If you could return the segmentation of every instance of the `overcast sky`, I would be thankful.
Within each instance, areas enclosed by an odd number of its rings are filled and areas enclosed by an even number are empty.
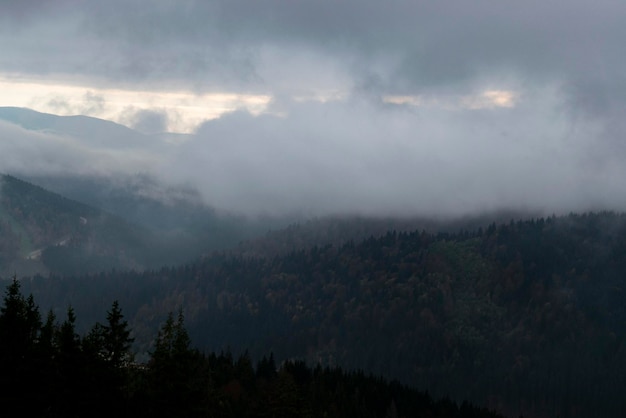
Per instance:
[[[8,123],[0,123],[0,171],[151,173],[174,182],[194,184],[214,206],[248,213],[301,211],[313,215],[344,213],[414,215],[458,215],[485,210],[524,209],[564,212],[592,209],[626,210],[626,45],[626,4],[621,1],[524,1],[276,0],[170,1],[23,0],[0,2],[0,106],[18,106],[61,115],[80,114],[112,120],[147,134],[170,131],[190,134],[166,146],[138,140],[132,147],[120,147],[125,137],[106,145],[60,132],[33,132]]]

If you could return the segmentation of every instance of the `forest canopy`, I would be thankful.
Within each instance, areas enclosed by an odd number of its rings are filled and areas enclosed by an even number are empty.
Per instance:
[[[0,400],[3,416],[202,417],[208,416],[237,417],[273,416],[278,417],[328,416],[345,417],[384,417],[413,416],[498,418],[496,413],[464,403],[460,406],[449,400],[434,401],[428,394],[357,371],[349,372],[337,368],[310,367],[300,360],[286,361],[277,366],[272,353],[263,357],[255,366],[246,351],[236,357],[229,351],[205,354],[193,347],[185,326],[183,312],[170,313],[158,332],[147,363],[133,362],[131,331],[117,301],[113,302],[105,323],[96,323],[86,335],[79,336],[75,328],[76,317],[72,308],[68,308],[65,319],[60,323],[51,311],[44,321],[32,296],[23,297],[19,280],[14,279],[6,290],[0,313]]]

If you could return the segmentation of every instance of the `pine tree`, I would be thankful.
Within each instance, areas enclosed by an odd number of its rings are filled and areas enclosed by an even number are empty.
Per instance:
[[[130,350],[134,339],[130,337],[131,332],[129,328],[128,323],[124,318],[119,305],[118,301],[114,301],[111,309],[107,315],[107,324],[105,327],[105,349],[107,350],[108,360],[113,367],[120,368],[126,366],[132,361],[133,357]]]
[[[2,361],[6,361],[11,365],[16,365],[16,362],[20,363],[29,357],[37,341],[38,335],[41,325],[41,318],[37,307],[34,302],[32,295],[25,299],[21,292],[21,287],[19,282],[15,276],[12,282],[7,289],[4,301],[4,305],[0,310],[0,345]]]
[[[79,415],[85,406],[82,404],[89,401],[85,395],[86,388],[84,377],[84,360],[81,342],[80,338],[75,329],[76,316],[72,307],[70,306],[67,311],[67,317],[63,323],[59,326],[55,334],[55,345],[57,349],[56,363],[58,368],[58,378],[56,390],[56,408],[60,414],[67,416]]]
[[[86,377],[89,383],[88,393],[93,403],[98,404],[100,411],[109,416],[118,416],[124,408],[127,388],[130,377],[130,371],[129,367],[133,357],[131,350],[132,343],[134,339],[130,337],[131,332],[117,301],[114,301],[111,308],[107,313],[107,324],[96,323],[88,334],[83,340],[83,348],[86,364]]]
[[[38,402],[27,401],[31,395],[30,391],[37,388],[29,384],[31,379],[38,376],[39,372],[36,361],[36,347],[41,327],[41,322],[39,312],[32,295],[25,299],[21,292],[21,285],[15,276],[7,289],[0,312],[0,402],[3,406],[3,411],[8,414],[17,413],[24,414],[36,412]]]
[[[104,325],[97,322],[84,341],[84,345],[91,355],[106,363],[111,369],[121,369],[128,366],[132,361],[133,357],[131,349],[134,338],[130,337],[131,331],[120,309],[118,301],[114,301],[111,309],[107,314],[107,323]]]
[[[184,325],[184,315],[180,310],[176,322],[171,312],[166,321],[159,331],[155,344],[155,349],[151,356],[149,363],[150,388],[154,403],[159,409],[159,413],[170,411],[181,416],[190,416],[194,410],[198,409],[207,391],[208,383],[203,381],[204,374],[203,359],[197,350],[191,348],[191,341]]]

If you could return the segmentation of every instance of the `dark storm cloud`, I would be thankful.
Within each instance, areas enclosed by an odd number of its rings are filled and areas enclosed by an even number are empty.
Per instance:
[[[3,0],[0,4],[0,11],[1,9],[0,19],[6,23],[15,22],[24,23],[23,20],[28,20],[34,17],[41,15],[42,12],[49,12],[53,6],[52,2],[45,0],[23,0],[19,1]],[[57,3],[60,4],[65,1],[62,0]]]
[[[337,61],[358,78],[378,73],[388,87],[417,88],[455,84],[486,74],[517,72],[522,77],[571,77],[581,72],[592,74],[604,66],[623,62],[621,41],[626,33],[624,26],[624,7],[614,1],[586,2],[542,2],[534,1],[511,3],[482,0],[471,2],[432,2],[355,0],[302,2],[229,0],[218,2],[188,2],[184,3],[152,2],[150,8],[143,2],[122,2],[117,9],[106,4],[88,15],[98,35],[134,52],[146,51],[137,58],[152,63],[155,51],[165,60],[179,58],[179,68],[168,67],[166,62],[154,66],[154,71],[191,73],[195,70],[220,73],[222,66],[237,69],[236,74],[250,84],[271,80],[272,70],[256,75],[255,70],[262,64],[263,50],[267,45],[286,51],[310,50]],[[128,69],[146,69],[133,60],[126,63]],[[276,68],[290,63],[274,62]]]
[[[124,76],[130,82],[164,82],[191,88],[216,89],[218,82],[233,89],[271,89],[286,67],[295,64],[287,57],[308,51],[313,66],[332,62],[332,66],[349,75],[356,86],[377,75],[383,88],[400,91],[452,86],[463,89],[463,84],[476,78],[516,76],[526,80],[530,77],[542,81],[582,78],[622,63],[625,10],[618,1],[524,2],[511,3],[486,0],[468,2],[451,2],[348,0],[340,2],[325,0],[310,2],[262,1],[131,1],[87,2],[62,2],[53,21],[39,19],[33,25],[33,36],[40,34],[63,36],[63,42],[53,43],[45,56],[52,71],[74,70],[80,65],[83,71],[106,78]],[[266,63],[275,50],[281,51],[285,61]],[[33,15],[38,15],[35,8],[28,8]],[[8,58],[3,66],[11,67]]]

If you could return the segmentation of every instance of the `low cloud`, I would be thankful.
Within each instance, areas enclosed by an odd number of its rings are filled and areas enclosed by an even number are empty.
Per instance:
[[[118,129],[112,136],[101,125],[88,141],[82,130],[31,133],[3,125],[1,134],[21,138],[0,143],[0,169],[79,170],[101,169],[153,173],[166,181],[192,183],[211,205],[247,213],[272,212],[452,215],[501,208],[525,208],[547,211],[626,208],[625,177],[626,86],[624,49],[626,6],[613,0],[527,1],[513,4],[483,0],[457,3],[360,0],[302,2],[225,0],[194,2],[112,0],[108,2],[66,1],[42,8],[44,1],[15,2],[0,14],[0,75],[8,81],[20,78],[76,87],[74,95],[42,95],[43,104],[64,114],[76,111],[120,121],[146,134],[167,129],[186,133],[201,125],[193,135],[181,137],[166,147],[150,136]]]
[[[560,113],[561,106],[544,93],[527,98],[516,107],[455,109],[403,106],[387,107],[382,104],[349,101],[292,103],[280,107],[289,111],[278,116],[265,114],[256,117],[242,111],[204,124],[194,137],[172,155],[167,174],[195,183],[209,201],[220,207],[246,212],[298,212],[310,214],[344,213],[453,216],[490,210],[518,208],[547,212],[608,208],[625,209],[624,188],[618,180],[626,171],[612,153],[610,143],[596,141],[602,126],[586,125],[577,128],[570,116]],[[588,158],[592,149],[596,158]]]
[[[166,110],[157,109],[138,109],[131,107],[124,110],[119,118],[120,122],[144,134],[153,134],[167,132],[169,124],[169,116]]]
[[[93,175],[130,174],[145,171],[151,171],[155,165],[155,157],[147,148],[140,151],[127,148],[121,149],[113,144],[109,147],[90,143],[90,138],[52,132],[44,130],[40,131],[28,130],[14,124],[0,121],[0,172],[18,175],[62,175],[66,174],[77,175]],[[134,138],[130,136],[121,140]]]
[[[105,97],[90,90],[84,91],[81,96],[76,96],[76,93],[63,88],[61,85],[42,94],[40,93],[30,99],[27,105],[31,108],[38,108],[57,115],[80,115],[99,116],[106,113],[107,105]],[[65,90],[63,93],[58,92]]]
[[[237,111],[204,123],[195,133],[166,144],[157,137],[148,136],[113,125],[92,125],[103,139],[96,143],[84,134],[95,121],[81,120],[80,136],[28,131],[6,123],[0,124],[0,170],[6,172],[67,173],[88,174],[99,173],[149,173],[167,184],[186,184],[198,189],[207,203],[218,208],[248,214],[295,214],[318,216],[332,214],[457,216],[502,209],[523,209],[547,213],[605,209],[626,210],[626,167],[621,163],[623,155],[616,151],[613,123],[603,118],[579,123],[580,117],[567,109],[568,98],[564,98],[558,85],[521,95],[513,106],[421,106],[375,102],[356,96],[347,99],[327,101],[296,101],[284,98],[271,104],[267,113],[254,115],[245,111]],[[147,130],[160,130],[167,118],[160,112],[128,112]]]
[[[106,106],[106,101],[103,95],[98,94],[91,91],[88,91],[83,95],[82,106],[76,114],[91,115],[99,115],[105,112]]]

